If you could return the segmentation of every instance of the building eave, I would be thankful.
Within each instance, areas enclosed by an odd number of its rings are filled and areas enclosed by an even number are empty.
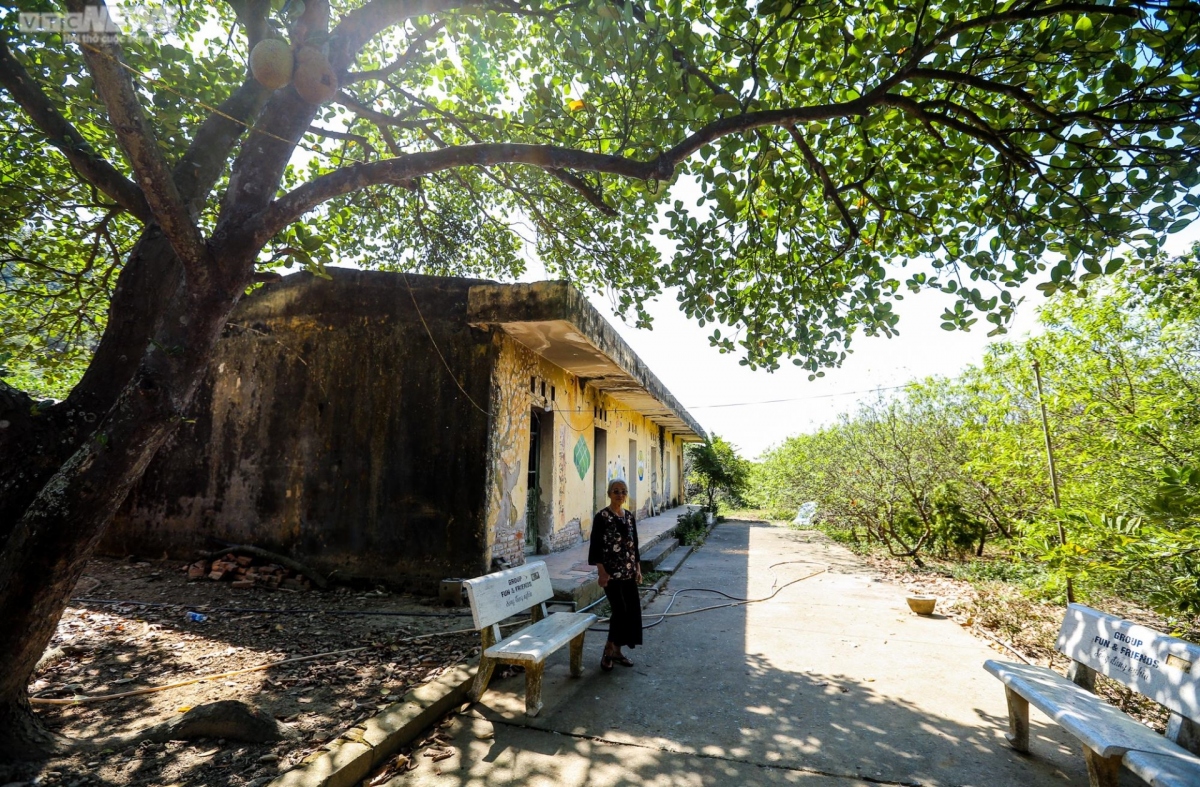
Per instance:
[[[468,294],[468,320],[473,327],[499,329],[546,360],[575,375],[593,388],[612,397],[687,442],[707,441],[705,431],[593,306],[569,283],[557,281],[523,284],[482,284],[471,287]]]

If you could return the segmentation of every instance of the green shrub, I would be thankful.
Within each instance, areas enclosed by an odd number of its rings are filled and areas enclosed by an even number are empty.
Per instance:
[[[951,564],[948,569],[956,579],[972,582],[1004,582],[1023,585],[1029,587],[1040,587],[1046,581],[1046,571],[1044,566],[1034,561],[992,560],[973,559],[968,562]]]
[[[708,532],[707,514],[703,509],[679,515],[677,519],[677,525],[675,529],[675,535],[682,544],[692,546],[702,544]]]

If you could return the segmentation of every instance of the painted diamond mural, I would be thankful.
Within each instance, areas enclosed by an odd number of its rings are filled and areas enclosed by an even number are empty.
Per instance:
[[[591,455],[585,440],[581,434],[574,448],[574,462],[579,474],[580,479],[584,478],[591,462]]]

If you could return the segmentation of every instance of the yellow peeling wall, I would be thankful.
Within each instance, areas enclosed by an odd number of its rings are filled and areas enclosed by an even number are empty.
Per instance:
[[[631,482],[630,508],[636,509],[639,519],[649,516],[651,505],[659,513],[681,499],[679,468],[684,443],[676,436],[665,432],[665,452],[660,461],[661,473],[651,465],[652,449],[660,449],[659,426],[616,399],[581,384],[579,378],[540,357],[503,333],[495,334],[500,346],[493,381],[491,408],[493,415],[489,444],[487,526],[493,557],[514,565],[524,562],[531,410],[536,407],[551,413],[548,451],[544,451],[540,485],[542,492],[536,548],[541,553],[563,550],[589,538],[594,511],[608,502],[595,500],[596,472],[603,481],[620,476]],[[604,467],[596,467],[595,427],[607,431],[607,460]],[[629,440],[636,440],[637,454],[630,457]]]

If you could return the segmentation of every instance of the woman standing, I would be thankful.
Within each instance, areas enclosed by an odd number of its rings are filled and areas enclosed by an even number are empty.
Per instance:
[[[601,670],[611,671],[615,663],[631,667],[635,664],[620,651],[625,646],[632,648],[642,644],[641,606],[638,588],[641,579],[640,556],[634,513],[623,509],[628,497],[628,486],[622,478],[610,480],[607,489],[609,505],[594,516],[589,549],[589,564],[597,566],[600,587],[604,589],[611,608],[607,641],[601,663]]]

